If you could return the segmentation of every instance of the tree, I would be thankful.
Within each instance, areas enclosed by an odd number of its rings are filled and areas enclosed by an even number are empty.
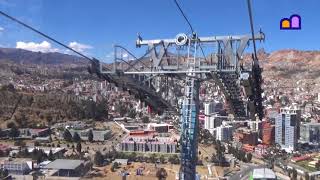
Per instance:
[[[75,132],[72,139],[74,143],[75,142],[80,142],[81,140],[80,135],[76,132]]]
[[[246,158],[247,162],[251,162],[252,158],[252,154],[251,153],[247,153],[246,156]]]
[[[142,116],[142,122],[145,123],[149,123],[150,121],[148,116],[144,116],[143,118]]]
[[[80,142],[78,142],[76,148],[78,153],[80,154],[81,152],[82,147]]]
[[[242,161],[245,161],[245,152],[242,150],[240,150],[239,153],[239,158],[238,159]]]
[[[66,128],[63,135],[64,139],[68,142],[71,142],[72,140],[72,136],[69,130],[67,129]]]
[[[26,145],[26,143],[25,142],[21,140],[18,140],[14,142],[15,147],[16,146],[25,147]]]
[[[7,128],[11,128],[17,125],[14,124],[16,123],[10,122],[8,123],[7,124]]]
[[[5,169],[1,168],[0,171],[0,179],[5,179],[9,174],[7,169]]]
[[[111,171],[114,172],[115,172],[115,169],[119,168],[119,166],[118,162],[114,162],[111,168]]]
[[[93,142],[93,133],[91,129],[88,133],[88,138],[89,142]]]
[[[310,178],[309,173],[307,172],[305,172],[305,180],[309,180]]]
[[[131,118],[135,118],[137,114],[135,110],[133,109],[131,109],[128,114],[129,117]]]
[[[318,170],[319,172],[320,168],[320,159],[315,165],[316,170]]]
[[[97,151],[94,157],[94,163],[98,166],[102,166],[104,158],[103,157],[100,151]]]
[[[179,164],[180,163],[180,159],[179,159],[178,155],[174,154],[174,155],[169,157],[168,161],[172,164]]]
[[[117,109],[121,117],[123,117],[128,111],[127,107],[121,102],[120,103],[116,105],[116,109]]]
[[[13,139],[19,136],[20,134],[20,133],[17,127],[15,125],[10,129],[9,136]]]
[[[165,159],[164,155],[161,155],[160,158],[160,162],[163,164],[165,161]]]
[[[39,141],[35,141],[34,144],[35,147],[40,146],[40,145]]]
[[[48,157],[49,160],[52,161],[54,160],[54,156],[52,150],[50,149]]]
[[[47,158],[47,157],[46,153],[42,150],[35,149],[33,150],[31,155],[33,160],[36,160],[38,164]]]
[[[131,161],[136,161],[137,155],[135,152],[131,152],[133,153],[130,153],[128,158],[130,162]]]
[[[293,167],[292,174],[292,178],[293,180],[297,180],[297,170],[294,168]]]
[[[95,114],[94,119],[96,120],[100,120],[104,117],[107,117],[108,115],[108,108],[107,101],[105,100],[103,100],[98,103],[96,103]]]
[[[157,176],[159,180],[165,180],[168,175],[165,169],[163,168],[161,168],[157,171],[156,176]]]
[[[150,161],[153,163],[155,163],[157,158],[157,155],[154,153],[150,155]]]

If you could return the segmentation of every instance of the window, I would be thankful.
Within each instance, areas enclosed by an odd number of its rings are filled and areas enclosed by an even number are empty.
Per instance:
[[[280,144],[285,144],[285,138],[286,140],[285,135],[285,114],[282,114],[282,120],[281,118],[282,125],[281,123],[282,133],[282,137],[281,141],[282,143]]]

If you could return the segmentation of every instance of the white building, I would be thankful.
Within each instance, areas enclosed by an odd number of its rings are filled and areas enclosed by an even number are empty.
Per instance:
[[[300,136],[300,127],[301,111],[296,108],[281,108],[280,112],[276,119],[275,126],[276,124],[275,135],[275,142],[281,146],[281,148],[288,152],[292,152],[292,151],[296,150],[296,148],[297,142]]]
[[[211,102],[205,102],[204,105],[204,112],[206,116],[208,116],[215,112],[215,102],[213,101]]]
[[[210,133],[213,134],[217,127],[221,126],[223,121],[228,119],[226,118],[228,117],[222,117],[217,114],[213,114],[209,116],[205,116],[205,120],[204,127],[205,129],[209,130]]]
[[[222,120],[218,118],[216,113],[214,113],[218,111],[220,107],[219,106],[220,103],[216,101],[212,101],[210,102],[205,102],[204,105],[204,113],[205,117],[204,124],[204,128],[208,130],[212,134],[214,133],[214,129],[222,124],[221,123]]]
[[[231,125],[227,126],[221,126],[216,128],[216,139],[220,141],[224,142],[232,140],[232,136],[234,128],[232,127],[234,126],[230,126]]]

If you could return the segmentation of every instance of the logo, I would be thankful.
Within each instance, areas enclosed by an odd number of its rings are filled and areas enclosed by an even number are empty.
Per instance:
[[[301,28],[301,17],[299,15],[295,14],[293,15],[289,18],[285,18],[281,19],[280,24],[280,29],[283,30],[300,30]]]

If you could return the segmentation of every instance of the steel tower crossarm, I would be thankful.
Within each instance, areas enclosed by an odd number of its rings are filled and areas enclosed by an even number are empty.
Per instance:
[[[225,36],[214,36],[202,37],[198,37],[199,44],[200,43],[210,43],[214,42],[227,40],[240,41],[248,37],[250,39],[248,40],[253,40],[251,35],[247,34],[249,35],[243,35]],[[138,38],[138,40],[136,42],[136,46],[138,47],[148,45],[155,45],[163,43],[170,44],[168,45],[174,44],[176,43],[176,39],[164,39],[146,40],[141,39],[143,38]],[[255,34],[255,40],[264,40],[265,38],[265,37],[264,33],[260,32],[257,34]]]

